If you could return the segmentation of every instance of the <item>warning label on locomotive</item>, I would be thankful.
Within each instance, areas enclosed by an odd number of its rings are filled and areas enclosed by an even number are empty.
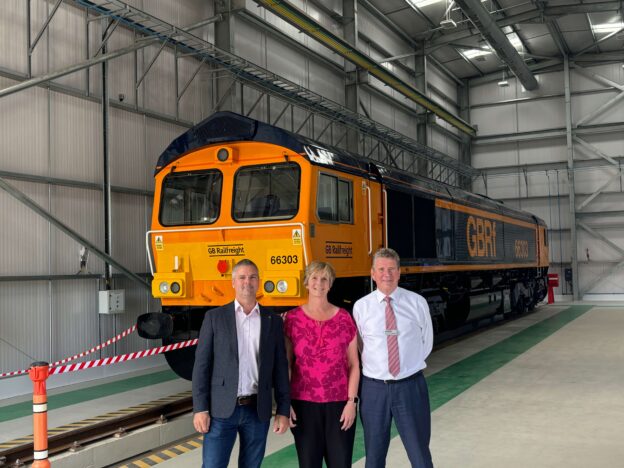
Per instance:
[[[156,236],[155,237],[155,246],[156,250],[164,250],[163,236],[162,235],[158,235]]]
[[[353,250],[351,242],[330,241],[326,241],[325,246],[325,253],[327,258],[352,258]]]
[[[293,229],[292,232],[292,241],[293,245],[301,245],[302,243],[302,233],[301,229]]]
[[[209,256],[245,256],[245,249],[243,244],[208,244],[208,252]]]

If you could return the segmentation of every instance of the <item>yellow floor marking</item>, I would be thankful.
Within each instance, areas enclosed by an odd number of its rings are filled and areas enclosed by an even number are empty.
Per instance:
[[[197,442],[193,440],[189,440],[187,443],[197,448],[203,447],[202,446],[202,444]]]
[[[147,457],[147,458],[157,463],[161,463],[165,461],[166,460],[156,455],[151,455]]]
[[[186,453],[194,449],[188,448],[182,445],[179,445],[175,446],[176,449],[184,453]]]
[[[151,468],[151,465],[148,464],[140,460],[137,460],[133,462],[132,463],[140,468]]]
[[[177,456],[178,454],[170,450],[166,449],[164,450],[163,450],[160,452],[172,458]]]

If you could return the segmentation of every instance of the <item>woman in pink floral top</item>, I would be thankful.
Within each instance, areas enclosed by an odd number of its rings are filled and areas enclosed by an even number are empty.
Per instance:
[[[291,426],[301,468],[320,468],[324,459],[328,468],[351,467],[358,397],[357,396],[360,374],[356,334],[356,327],[350,314],[345,310],[329,303],[327,296],[335,277],[334,269],[330,264],[322,262],[312,262],[306,269],[304,284],[308,290],[308,303],[289,311],[285,319],[286,346],[288,355],[291,381]]]

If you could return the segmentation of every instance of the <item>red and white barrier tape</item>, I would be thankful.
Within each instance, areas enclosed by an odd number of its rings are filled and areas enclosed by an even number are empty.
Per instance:
[[[116,336],[88,350],[78,354],[50,364],[50,367],[54,367],[79,358],[83,357],[110,345],[116,342],[132,333],[136,330],[136,325],[133,326],[124,331]]]
[[[166,352],[184,348],[196,345],[198,341],[198,338],[167,345],[122,355],[78,363],[60,366],[50,369],[50,375],[54,375],[76,371],[118,363],[160,354]]]
[[[73,369],[71,371],[106,365],[153,355],[173,350],[195,345],[198,340],[188,340],[188,341],[160,347],[110,358],[85,362],[76,365],[80,365],[82,367]],[[50,364],[50,368],[58,369],[60,365],[83,357],[100,350],[124,338],[132,333],[136,330],[136,324],[116,336],[86,351]],[[0,373],[0,378],[11,377],[28,373],[28,369],[21,370],[4,373]],[[90,363],[94,363],[107,360],[107,363],[101,363],[96,365],[91,364],[85,368],[84,365]],[[129,358],[126,356],[151,352],[151,354],[144,354]],[[61,372],[50,372],[50,374],[57,373],[71,372],[69,370]],[[195,341],[191,344],[186,344],[193,341]],[[72,366],[62,366],[63,368]]]

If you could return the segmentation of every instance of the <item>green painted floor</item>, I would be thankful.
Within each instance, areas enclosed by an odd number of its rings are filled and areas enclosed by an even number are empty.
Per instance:
[[[573,305],[509,337],[427,377],[432,411],[437,409],[562,328],[591,309],[594,305]],[[176,379],[176,375],[171,371],[163,371],[49,396],[49,410],[57,409],[92,400]],[[276,467],[283,468],[297,465],[295,446],[291,444],[266,456],[262,466],[267,468]],[[29,401],[0,407],[0,423],[31,415],[32,407]],[[164,463],[163,468],[172,461],[175,466],[195,466],[202,450],[195,451]],[[361,424],[358,420],[354,450],[353,463],[365,457]],[[392,437],[397,435],[396,428],[393,428]],[[187,458],[194,461],[186,463]]]
[[[591,309],[593,305],[575,305],[567,308],[555,315],[523,330],[512,336],[434,374],[427,377],[427,382],[429,387],[431,410],[434,411],[509,362]],[[267,456],[262,463],[263,468],[281,468],[293,466],[297,466],[297,457],[294,445],[290,445]],[[363,434],[360,421],[358,419],[353,458],[353,463],[365,457]],[[393,427],[392,437],[399,435],[395,427]]]
[[[171,370],[164,371],[143,375],[76,390],[48,396],[48,409],[49,411],[121,393],[176,379],[179,377]],[[23,417],[32,415],[32,402],[29,401],[0,407],[0,423]]]

